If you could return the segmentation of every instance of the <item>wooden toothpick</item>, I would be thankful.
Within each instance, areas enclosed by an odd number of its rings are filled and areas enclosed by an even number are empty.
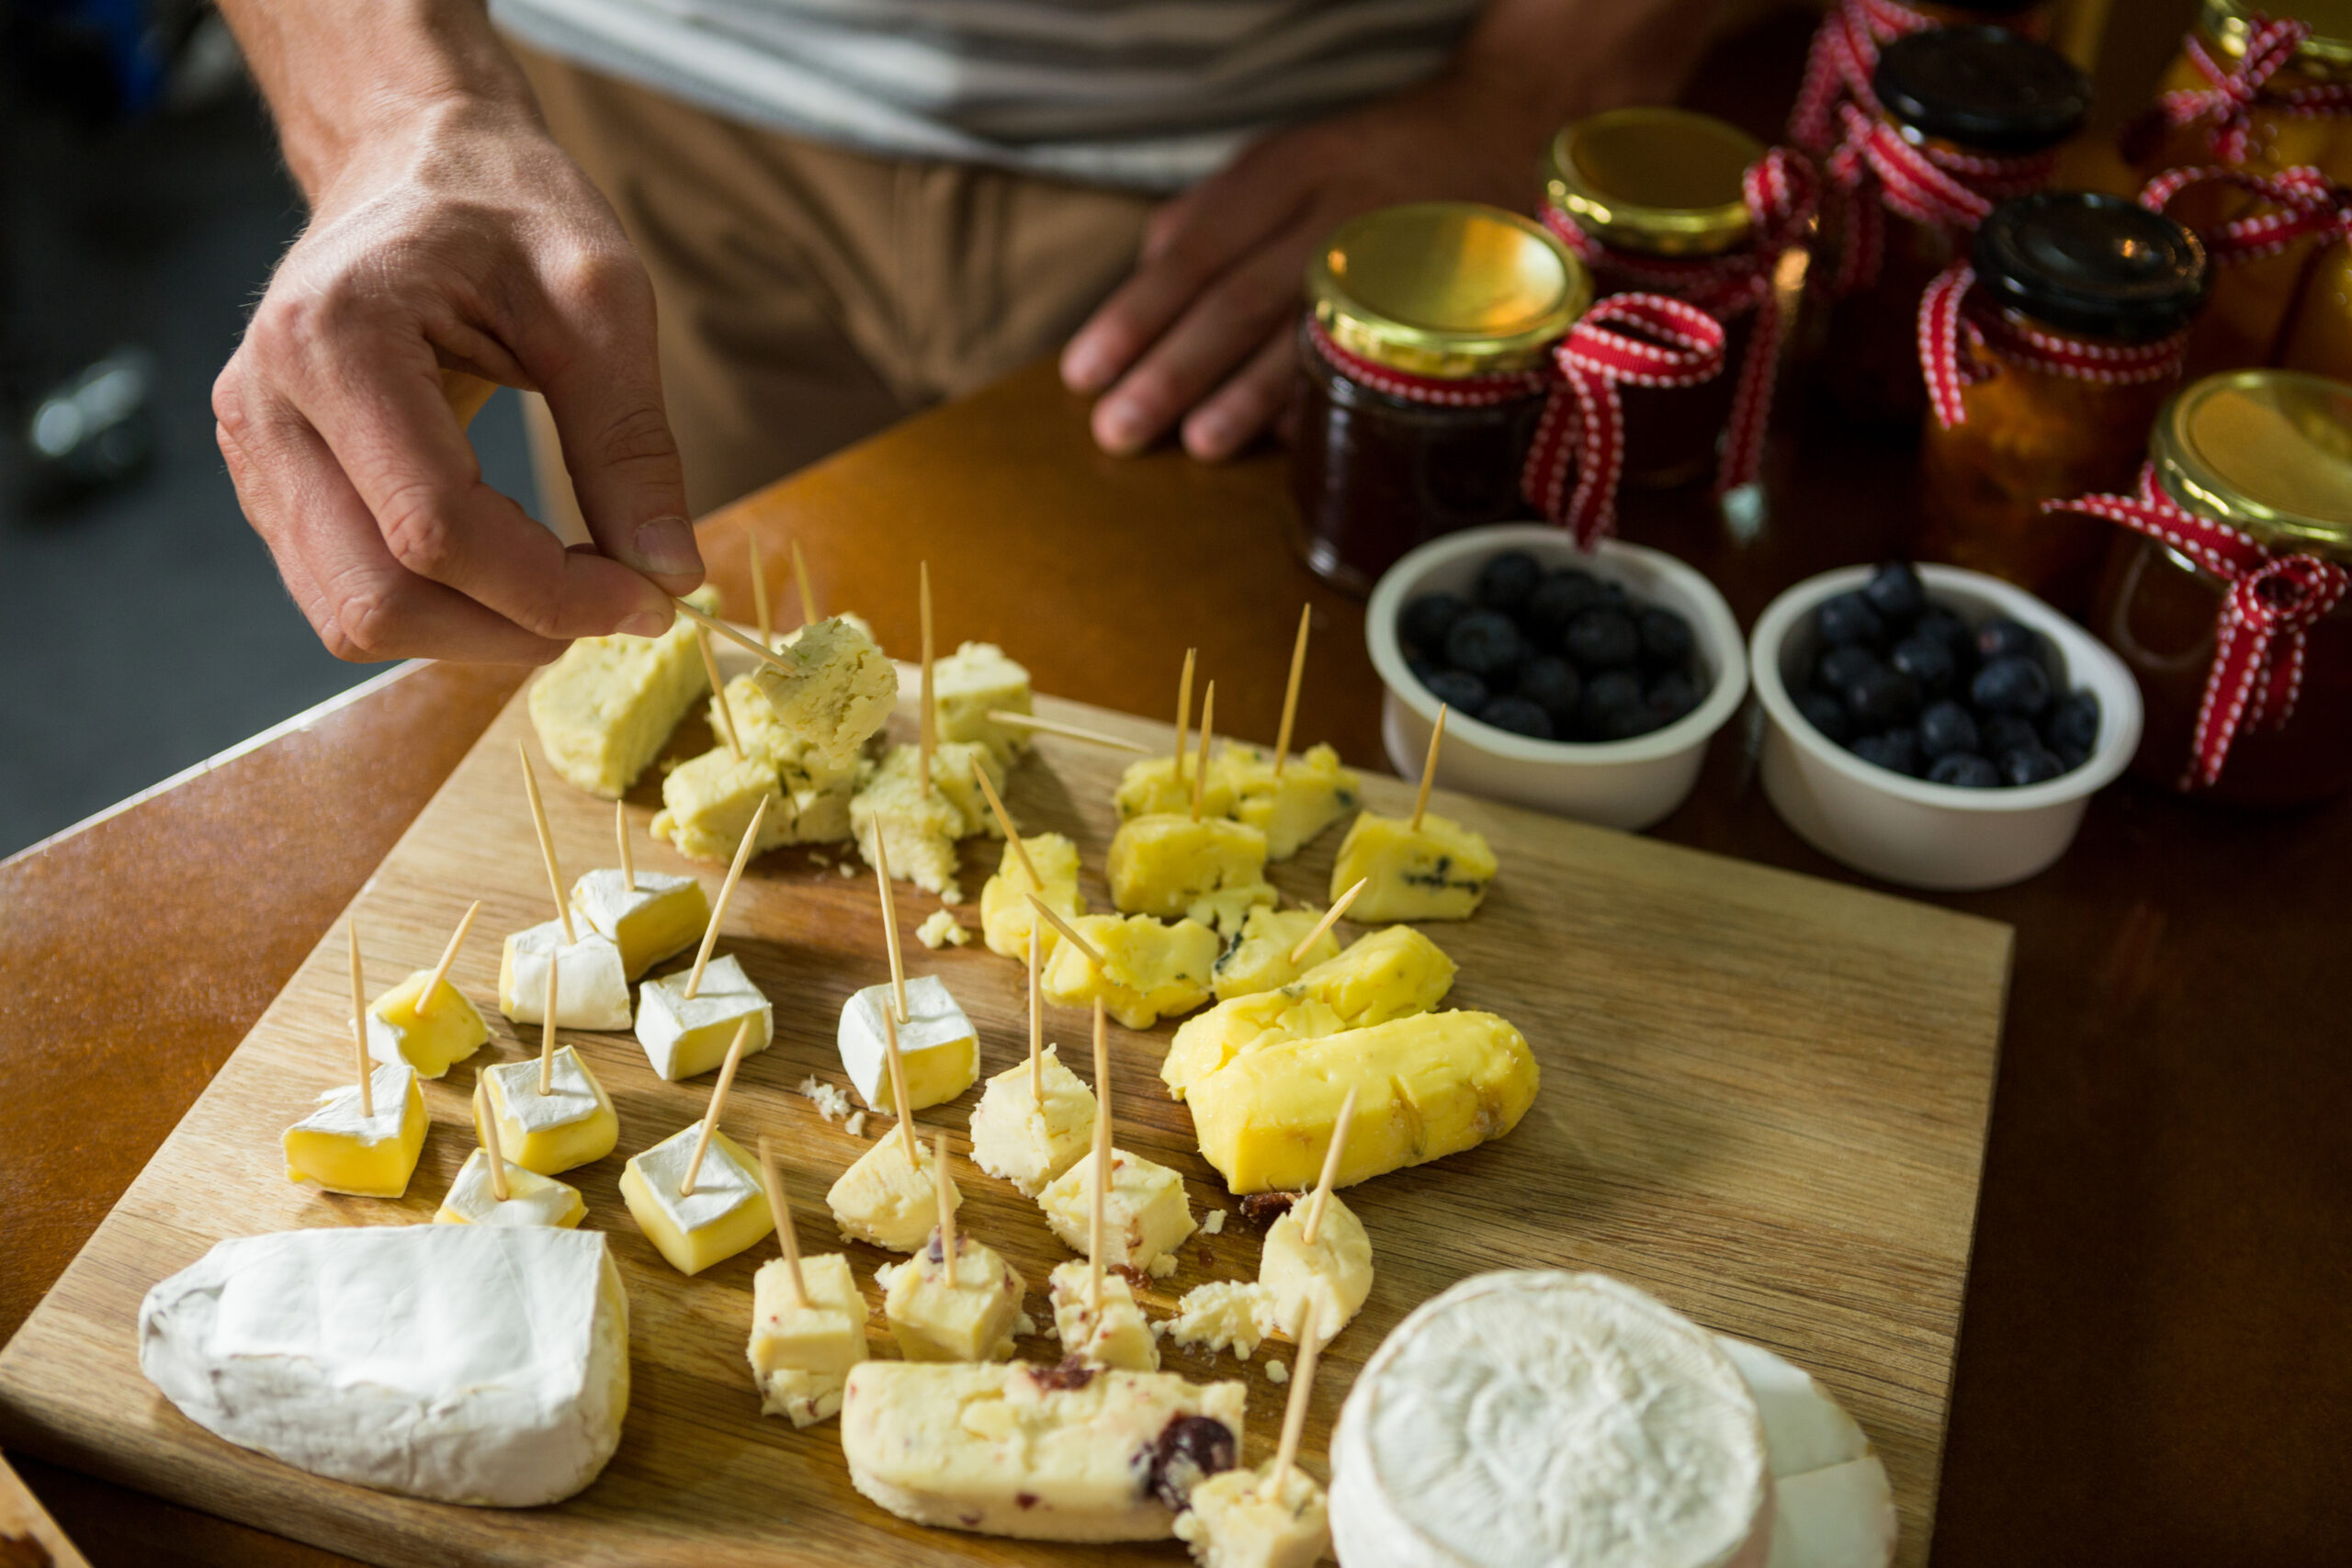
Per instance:
[[[947,1166],[947,1145],[944,1133],[939,1133],[934,1138],[934,1191],[938,1215],[938,1225],[942,1240],[942,1254],[946,1274],[946,1282],[951,1289],[955,1287],[956,1242],[954,1213],[953,1190]]]
[[[788,1200],[784,1187],[772,1137],[763,1133],[758,1141],[758,1152],[774,1224],[785,1264],[792,1304],[802,1310],[810,1306]]]
[[[1075,931],[1072,926],[1035,894],[1026,895],[1036,914],[1053,925],[1063,939],[1070,942],[1099,970],[1102,970],[1105,961],[1103,955]]]
[[[1298,1346],[1291,1375],[1291,1384],[1282,1435],[1275,1461],[1268,1478],[1272,1501],[1280,1504],[1291,1465],[1295,1462],[1319,1357],[1320,1337],[1311,1330],[1315,1303],[1312,1295],[1302,1298],[1293,1326],[1294,1342]]]
[[[1272,768],[1273,776],[1278,780],[1281,776],[1294,733],[1294,726],[1308,644],[1311,608],[1310,604],[1303,606],[1296,634],[1278,731]]]
[[[487,1074],[477,1077],[475,1094],[475,1108],[481,1130],[481,1140],[494,1200],[502,1203],[509,1200],[510,1192],[503,1170],[504,1162],[496,1123],[496,1117],[487,1091]]]
[[[1028,1006],[1030,1080],[1035,1106],[1043,1118],[1042,1055],[1041,940],[1039,925],[1033,917],[1027,942],[1026,973]]]
[[[774,648],[774,641],[768,589],[762,553],[755,530],[747,527],[745,534],[749,569],[754,603],[756,633],[763,646]]]
[[[1093,1009],[1093,1051],[1097,1119],[1095,1130],[1093,1179],[1091,1183],[1089,1242],[1089,1303],[1099,1325],[1102,1304],[1103,1255],[1106,1232],[1106,1193],[1111,1179],[1113,1139],[1105,1010],[1102,998],[1096,998]]]
[[[1361,879],[1343,893],[1324,914],[1314,927],[1293,950],[1289,956],[1289,961],[1294,967],[1301,963],[1309,950],[1341,917],[1368,884],[1369,877]]]
[[[901,947],[896,917],[886,849],[878,823],[875,831],[875,867],[883,919],[888,960],[893,992],[893,1007],[888,1010],[897,1022],[904,1022],[910,1015]]]
[[[539,1094],[544,1099],[552,1094],[552,1071],[557,1041],[557,1028],[560,965],[551,959],[548,966],[544,995],[542,1037],[540,1053]]]
[[[748,824],[718,898],[713,902],[709,920],[689,979],[682,998],[691,1001],[697,994],[726,910],[753,849],[772,796],[763,796]]]
[[[567,946],[574,944],[577,939],[561,878],[550,829],[531,762],[523,742],[518,739],[516,744],[526,783],[527,798],[549,884]]]
[[[1330,1195],[1357,1102],[1358,1089],[1351,1086],[1339,1114],[1313,1197],[1301,1233],[1301,1240],[1307,1247],[1313,1246]]]
[[[628,828],[626,800],[616,800],[616,843],[626,892],[632,893],[637,890],[632,848]]]
[[[972,760],[972,773],[1007,840],[1012,847],[1019,862],[1035,891],[1043,893],[1045,886],[1017,829],[986,772],[981,752],[975,750]]]
[[[1198,743],[1198,759],[1193,780],[1191,804],[1191,819],[1197,823],[1202,818],[1213,724],[1215,683],[1213,680],[1207,683],[1203,702]]]
[[[481,906],[476,899],[463,915],[419,997],[414,1010],[419,1017],[425,1015],[433,1005],[437,991],[443,983],[469,931]]]
[[[919,688],[919,742],[922,785],[926,798],[933,791],[932,765],[936,745],[936,717],[934,710],[933,662],[934,657],[932,597],[927,561],[919,563],[919,602],[921,656]]]
[[[1433,783],[1435,771],[1445,728],[1448,707],[1442,703],[1426,753],[1424,766],[1409,826],[1412,831],[1419,832]]]
[[[787,671],[796,671],[797,666],[722,620],[706,614],[682,598],[673,601],[678,613],[706,631],[727,639],[750,651],[770,665]]]
[[[1174,782],[1181,786],[1184,782],[1188,731],[1191,716],[1191,699],[1197,649],[1187,648],[1180,681],[1178,716],[1173,757]]]
[[[990,709],[985,715],[989,721],[1013,728],[1040,732],[1137,755],[1150,755],[1153,748],[1138,741],[1065,722],[1012,711]]]
[[[804,626],[815,624],[817,617],[812,584],[797,537],[791,540],[790,548],[793,573],[801,609]]]
[[[910,1168],[920,1171],[919,1146],[914,1135],[896,1021],[888,1010],[884,1010],[886,1060],[893,1098],[893,1107]]]
[[[718,722],[721,739],[735,760],[741,762],[743,755],[724,683],[713,655],[707,634],[697,629],[695,639],[714,697],[713,711]]]
[[[696,1142],[679,1188],[681,1199],[692,1195],[707,1150],[721,1120],[725,1100],[743,1054],[752,1020],[751,1015],[746,1015],[740,1023],[729,1048]]]
[[[355,919],[346,925],[349,963],[349,976],[353,1008],[352,1024],[358,1075],[358,1085],[364,1118],[373,1119],[372,1068],[367,1043],[365,991],[358,938]]]

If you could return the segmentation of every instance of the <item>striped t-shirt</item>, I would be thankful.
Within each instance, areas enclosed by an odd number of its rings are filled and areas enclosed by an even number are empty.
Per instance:
[[[738,118],[885,154],[989,164],[1093,184],[1173,189],[1216,170],[1248,139],[1272,127],[1358,103],[1435,74],[1463,37],[1484,0],[492,0],[493,19],[525,43]]]

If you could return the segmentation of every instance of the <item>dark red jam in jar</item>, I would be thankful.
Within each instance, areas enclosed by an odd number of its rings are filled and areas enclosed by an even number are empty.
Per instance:
[[[1308,271],[1309,305],[1298,339],[1306,390],[1291,467],[1299,515],[1296,545],[1312,570],[1346,591],[1365,593],[1386,568],[1421,542],[1448,532],[1529,514],[1521,494],[1521,470],[1545,401],[1548,355],[1589,304],[1592,285],[1583,266],[1534,221],[1475,203],[1443,202],[1386,208],[1351,220],[1333,233]]]

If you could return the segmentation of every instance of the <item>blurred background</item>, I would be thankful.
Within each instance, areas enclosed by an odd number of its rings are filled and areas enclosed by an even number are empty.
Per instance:
[[[282,588],[264,547],[244,523],[214,442],[209,389],[278,256],[300,231],[303,212],[226,28],[198,0],[0,0],[0,857],[22,849],[383,671],[330,658]],[[518,405],[503,391],[471,428],[489,479],[529,506],[535,503]]]

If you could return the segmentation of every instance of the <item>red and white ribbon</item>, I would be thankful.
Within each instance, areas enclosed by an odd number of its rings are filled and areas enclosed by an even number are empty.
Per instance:
[[[1972,154],[1941,146],[1916,144],[1877,115],[1847,103],[1838,111],[1845,136],[1826,162],[1829,178],[1846,194],[1844,234],[1830,293],[1838,299],[1875,281],[1883,252],[1883,209],[1919,224],[1956,233],[1973,231],[1997,203],[2043,187],[2056,165],[2054,152],[2007,158]]]
[[[1939,276],[1923,294],[1917,318],[1918,351],[1931,404],[1943,429],[1965,423],[1964,389],[1996,376],[1998,359],[2015,362],[2044,373],[2111,385],[2143,384],[2177,376],[2187,335],[2185,331],[2154,343],[2110,345],[2040,331],[2013,319],[1976,288],[1973,268],[1959,262]]]
[[[1603,299],[1587,311],[1554,348],[1549,369],[1453,378],[1418,376],[1374,364],[1334,344],[1319,322],[1310,322],[1310,340],[1328,361],[1363,385],[1402,400],[1465,408],[1496,406],[1541,392],[1547,396],[1521,475],[1521,494],[1548,518],[1572,531],[1581,547],[1613,531],[1623,446],[1620,386],[1681,387],[1699,384],[1722,372],[1724,337],[1721,321],[1697,307],[1662,296],[1635,293]]]
[[[2185,40],[2184,51],[2206,83],[2205,86],[2162,93],[2157,107],[2165,122],[2177,129],[2211,119],[2208,143],[2213,155],[2227,164],[2243,164],[2252,152],[2253,109],[2257,107],[2301,118],[2352,114],[2352,84],[2324,84],[2273,89],[2269,80],[2290,62],[2312,30],[2305,21],[2269,18],[2250,14],[2245,51],[2233,64],[2224,65],[2195,33]]]
[[[1901,37],[1932,28],[1938,23],[1898,0],[1840,0],[1826,15],[1814,36],[1788,130],[1789,141],[1817,157],[1828,153],[1838,133],[1838,109],[1849,102],[1875,115],[1880,107],[1871,84],[1882,47]]]
[[[1714,492],[1720,495],[1755,479],[1770,416],[1785,322],[1776,277],[1784,253],[1809,244],[1819,203],[1819,179],[1809,159],[1795,150],[1775,148],[1743,174],[1743,195],[1750,223],[1748,240],[1731,253],[1690,258],[1649,256],[1613,248],[1582,228],[1568,212],[1548,206],[1543,215],[1546,227],[1592,268],[1604,293],[1635,288],[1680,299],[1726,323],[1753,310],[1757,318],[1742,361],[1718,464]]]
[[[2275,209],[2223,223],[2199,232],[2211,258],[2221,263],[2237,263],[2277,254],[2297,241],[2314,234],[2324,236],[2324,243],[2352,241],[2352,187],[2335,185],[2314,165],[2288,168],[2270,177],[2225,167],[2184,167],[2167,171],[2149,182],[2139,197],[2142,206],[2161,213],[2177,193],[2195,183],[2223,182],[2261,197]]]
[[[2182,508],[2162,491],[2150,464],[2143,468],[2136,496],[2097,494],[2044,502],[2044,511],[2071,511],[2102,518],[2150,536],[2186,555],[2227,584],[2215,628],[2215,653],[2199,705],[2188,763],[2178,784],[2184,790],[2217,783],[2239,731],[2282,728],[2293,713],[2303,676],[2308,629],[2343,602],[2352,579],[2344,567],[2312,555],[2274,553],[2240,530]]]

